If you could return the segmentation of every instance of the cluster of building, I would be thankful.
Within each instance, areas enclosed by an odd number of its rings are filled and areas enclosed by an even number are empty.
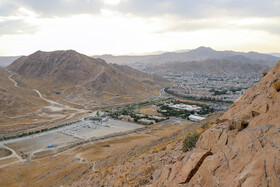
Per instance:
[[[162,121],[168,119],[165,117],[153,115],[145,115],[140,113],[139,115],[138,113],[134,115],[139,118],[137,122],[143,124],[147,125],[154,124],[158,121]],[[118,119],[127,121],[131,122],[135,122],[135,119],[129,115],[122,115],[118,116]]]
[[[233,102],[241,95],[250,87],[260,80],[262,75],[254,73],[240,74],[242,73],[229,73],[217,74],[195,73],[191,72],[181,73],[175,73],[168,72],[160,74],[171,80],[176,81],[176,84],[167,90],[179,96],[185,97],[189,97],[198,99],[219,100],[217,101]]]
[[[184,103],[175,104],[171,102],[170,103],[166,103],[164,104],[172,109],[180,111],[190,111],[199,112],[202,108],[198,106],[194,105],[182,104]]]

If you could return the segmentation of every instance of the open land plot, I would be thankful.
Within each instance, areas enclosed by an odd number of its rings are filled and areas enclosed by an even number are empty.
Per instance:
[[[111,119],[101,122],[87,120],[75,123],[75,124],[57,129],[37,135],[25,137],[17,140],[17,139],[9,141],[9,139],[5,145],[13,149],[18,153],[23,153],[28,156],[36,155],[40,155],[40,152],[45,152],[49,150],[55,150],[73,144],[80,142],[82,140],[88,140],[92,138],[98,138],[116,133],[119,133],[138,129],[144,126],[128,122],[117,120]],[[49,143],[53,146],[48,147]]]
[[[7,164],[13,163],[19,161],[18,158],[14,157],[10,157],[12,158],[8,158],[6,159],[0,160],[0,167]]]
[[[156,106],[151,106],[147,107],[140,109],[140,112],[146,115],[156,115],[161,116],[162,114],[157,112],[158,109],[160,109]]]
[[[62,130],[61,133],[66,134],[70,136],[84,140],[88,140],[92,138],[97,138],[109,135],[111,134],[134,130],[141,128],[144,126],[124,121],[117,120],[111,119],[106,120],[108,121],[101,122],[86,120],[78,123],[76,126]]]
[[[16,141],[11,143],[8,143],[7,146],[10,147],[19,153],[22,152],[29,155],[30,154],[38,151],[41,150],[41,151],[49,149],[48,148],[48,144],[52,144],[55,147],[61,147],[78,141],[78,139],[59,133],[52,133],[41,136],[28,138],[20,141]]]

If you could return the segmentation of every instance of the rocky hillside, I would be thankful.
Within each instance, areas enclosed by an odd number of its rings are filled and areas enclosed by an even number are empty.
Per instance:
[[[50,98],[55,98],[56,100],[60,100],[77,104],[89,104],[89,100],[100,98],[106,99],[108,102],[108,97],[115,97],[123,95],[135,96],[136,95],[151,94],[156,90],[170,82],[162,77],[147,74],[126,66],[123,66],[108,64],[102,59],[95,59],[71,50],[67,51],[62,51],[46,52],[38,51],[26,57],[22,57],[11,64],[8,69],[14,72],[18,73],[18,79],[22,81],[25,86],[38,89]]]
[[[38,97],[34,91],[30,90],[26,90],[19,87],[15,85],[13,81],[8,78],[13,76],[11,75],[7,71],[0,67],[0,139],[2,135],[3,135],[19,131],[23,129],[24,123],[28,123],[28,120],[17,119],[27,114],[31,114],[43,106],[47,105],[47,103]],[[18,125],[13,125],[14,122]]]
[[[251,88],[233,104],[233,106],[218,120],[214,126],[201,135],[194,149],[190,151],[179,160],[172,164],[166,165],[162,171],[160,176],[154,181],[152,186],[276,186],[280,186],[280,104],[280,61],[267,74],[261,81]]]
[[[46,52],[38,51],[28,56],[21,57],[10,65],[9,64],[8,69],[19,74],[29,78],[33,78],[52,81],[66,82],[73,83],[77,83],[80,81],[84,81],[89,78],[93,77],[100,71],[102,66],[107,66],[106,62],[100,59],[94,59],[78,53],[72,50],[62,51]]]

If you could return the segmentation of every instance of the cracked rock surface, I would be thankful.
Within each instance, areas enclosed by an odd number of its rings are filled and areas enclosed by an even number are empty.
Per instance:
[[[180,160],[176,161],[174,164],[168,165],[163,169],[160,178],[154,182],[152,186],[234,186],[280,186],[280,93],[277,88],[277,84],[280,79],[280,61],[268,73],[261,81],[251,88],[233,104],[233,105],[220,119],[216,121],[216,125],[206,131],[201,136],[196,144],[196,148],[188,152],[186,156]]]

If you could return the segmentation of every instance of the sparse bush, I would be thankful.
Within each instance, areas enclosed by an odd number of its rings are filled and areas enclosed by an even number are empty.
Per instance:
[[[205,123],[200,127],[205,130],[206,129],[210,126],[209,125],[208,123]]]
[[[99,118],[90,118],[91,121],[101,121],[103,119]]]
[[[13,154],[12,153],[10,150],[4,148],[0,148],[0,157],[5,157]]]
[[[196,132],[191,135],[188,135],[184,141],[183,144],[183,152],[187,152],[188,151],[195,146],[196,143],[199,138],[200,134],[199,134]]]
[[[168,147],[164,146],[160,148],[160,152],[161,151],[167,150],[165,149]]]

